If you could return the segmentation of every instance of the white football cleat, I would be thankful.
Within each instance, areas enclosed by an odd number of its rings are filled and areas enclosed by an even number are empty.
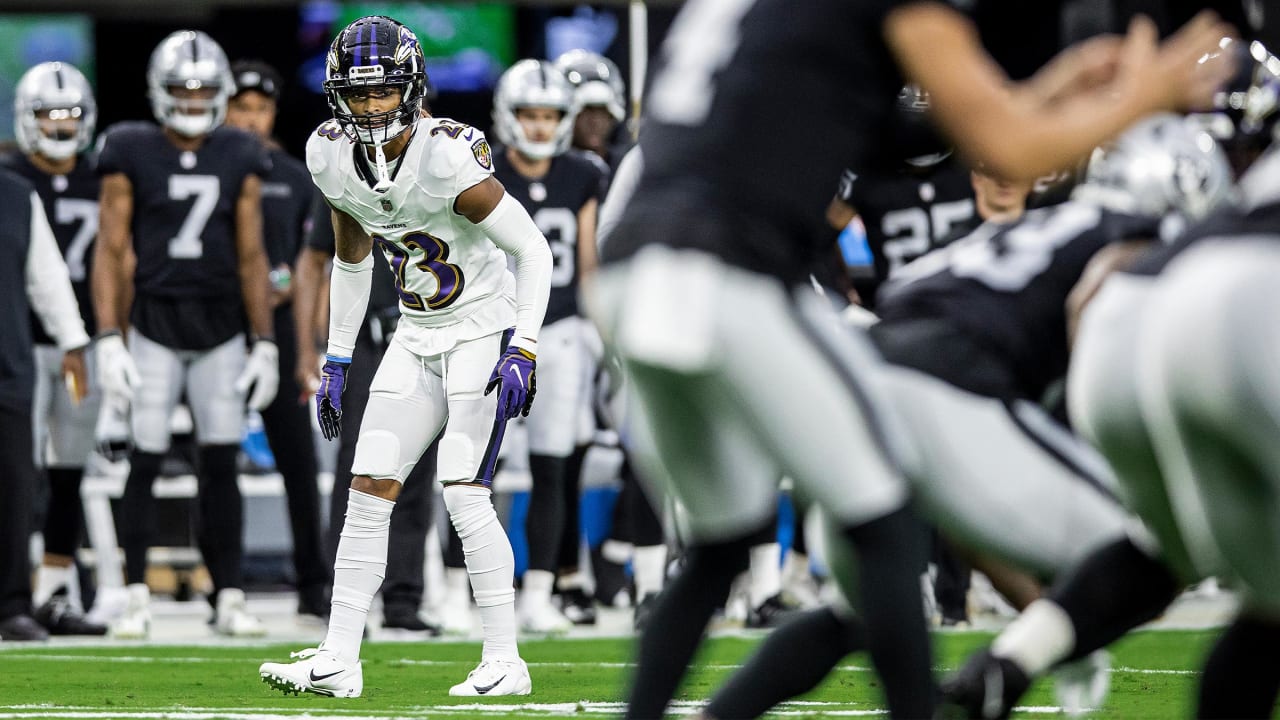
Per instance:
[[[217,633],[232,637],[261,637],[267,635],[266,628],[259,619],[248,612],[243,590],[236,588],[224,588],[218,592],[217,601],[215,629]]]
[[[127,585],[128,598],[124,611],[110,626],[109,632],[112,637],[122,639],[146,639],[149,635],[151,616],[149,606],[150,595],[148,586],[142,583]]]
[[[1111,655],[1105,650],[1098,650],[1073,662],[1061,665],[1053,671],[1055,697],[1059,705],[1069,717],[1077,717],[1094,709],[1102,707],[1110,687]]]
[[[548,602],[532,603],[532,607],[525,607],[520,614],[520,626],[522,631],[529,634],[550,635],[565,634],[573,627],[573,623],[563,613]]]
[[[449,692],[450,696],[482,696],[486,697],[531,694],[532,684],[526,663],[522,659],[514,660],[484,660],[470,673],[465,681],[452,687]]]
[[[263,663],[259,670],[262,681],[286,694],[308,692],[329,697],[348,698],[360,697],[363,688],[362,665],[358,662],[353,664],[343,661],[334,653],[316,648],[308,648],[290,655],[298,661],[287,663]]]
[[[124,587],[100,587],[95,596],[93,606],[86,614],[86,619],[93,622],[110,626],[118,619],[123,616],[128,607],[129,599],[129,591]]]

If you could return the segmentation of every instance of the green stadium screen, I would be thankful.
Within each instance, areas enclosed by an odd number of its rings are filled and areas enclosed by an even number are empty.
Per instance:
[[[0,143],[14,140],[14,90],[23,73],[32,66],[45,61],[60,61],[69,63],[81,70],[93,84],[94,78],[94,46],[92,21],[88,15],[74,14],[0,14]]]
[[[360,17],[368,15],[387,15],[407,25],[418,37],[426,57],[429,77],[438,91],[474,91],[491,89],[500,74],[516,60],[515,15],[511,5],[494,3],[353,2],[341,4],[334,20],[334,32]]]

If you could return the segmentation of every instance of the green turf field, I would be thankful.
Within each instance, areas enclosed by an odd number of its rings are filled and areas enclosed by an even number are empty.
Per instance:
[[[365,646],[365,691],[360,699],[338,700],[313,696],[284,696],[258,681],[257,666],[262,660],[284,660],[295,647],[250,645],[214,646],[0,646],[0,718],[168,718],[186,720],[222,717],[269,720],[303,715],[360,718],[414,717],[481,717],[488,718],[605,717],[618,715],[632,645],[627,639],[523,641],[521,647],[534,679],[534,694],[524,698],[469,699],[448,697],[448,686],[463,679],[479,657],[475,643],[370,643]],[[1158,631],[1138,633],[1115,646],[1112,691],[1105,707],[1091,716],[1113,718],[1164,718],[1189,716],[1198,666],[1213,632]],[[782,706],[774,717],[846,717],[878,713],[877,691],[864,654],[852,656],[819,689],[798,701]],[[695,708],[754,647],[757,639],[729,637],[712,640],[705,647],[675,709],[677,718]],[[968,652],[990,638],[985,633],[951,633],[935,635],[939,666],[953,669]],[[1026,717],[1057,713],[1050,684],[1041,683],[1025,699]]]

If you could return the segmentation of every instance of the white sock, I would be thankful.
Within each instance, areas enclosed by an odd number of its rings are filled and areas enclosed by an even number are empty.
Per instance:
[[[750,551],[750,570],[749,601],[752,608],[759,608],[767,599],[781,593],[780,545],[775,542],[752,547]]]
[[[635,546],[633,558],[633,573],[637,598],[641,600],[651,594],[660,592],[664,584],[667,559],[667,548],[665,544],[650,546]]]
[[[782,573],[784,585],[789,587],[795,584],[804,582],[808,579],[810,572],[808,556],[791,549],[783,560]]]
[[[70,595],[71,585],[75,571],[74,565],[65,567],[50,566],[42,564],[37,570],[35,586],[32,597],[33,605],[38,608],[46,603],[59,589],[66,587]]]
[[[556,588],[561,591],[567,591],[584,588],[586,584],[586,579],[582,572],[577,571],[558,577],[555,584]]]
[[[509,540],[496,515],[488,489],[474,485],[452,484],[445,487],[443,497],[452,522],[462,543],[469,578],[482,621],[484,642],[481,658],[512,660],[519,659],[516,637],[514,574],[514,558]]]
[[[526,571],[523,577],[522,602],[523,612],[528,613],[550,603],[555,576],[553,572],[532,569]]]
[[[631,558],[635,547],[630,543],[610,539],[605,541],[601,546],[601,556],[605,559],[616,564],[625,565]]]
[[[68,568],[69,572],[69,578],[66,585],[68,593],[68,599],[72,607],[79,613],[83,614],[85,610],[83,606],[81,588],[78,569],[74,564]]]
[[[1051,600],[1041,599],[1033,602],[996,638],[991,649],[993,655],[1011,660],[1031,678],[1039,677],[1072,652],[1075,642],[1075,634],[1073,625],[1065,610]]]
[[[452,605],[456,604],[469,608],[471,600],[471,589],[467,570],[463,568],[457,568],[447,567],[445,571],[446,595],[446,603]]]
[[[348,507],[336,555],[330,620],[326,637],[321,646],[348,662],[358,662],[365,625],[372,601],[384,579],[387,559],[390,518],[395,502],[354,490],[349,490]]]

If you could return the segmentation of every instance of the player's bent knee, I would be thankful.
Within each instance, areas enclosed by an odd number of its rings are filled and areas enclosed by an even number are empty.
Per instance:
[[[452,483],[445,486],[442,495],[452,523],[460,538],[464,541],[481,531],[490,524],[498,522],[496,512],[492,503],[490,491],[485,487],[469,484]]]
[[[352,475],[378,479],[386,479],[403,483],[407,470],[402,456],[400,439],[393,432],[386,430],[371,430],[362,432],[358,440],[352,465]]]
[[[392,478],[372,478],[366,475],[353,476],[350,488],[354,490],[387,500],[394,501],[398,498],[402,485],[402,481]]]
[[[469,482],[474,480],[478,464],[474,443],[467,435],[455,432],[446,432],[439,442],[437,474],[441,483]]]

